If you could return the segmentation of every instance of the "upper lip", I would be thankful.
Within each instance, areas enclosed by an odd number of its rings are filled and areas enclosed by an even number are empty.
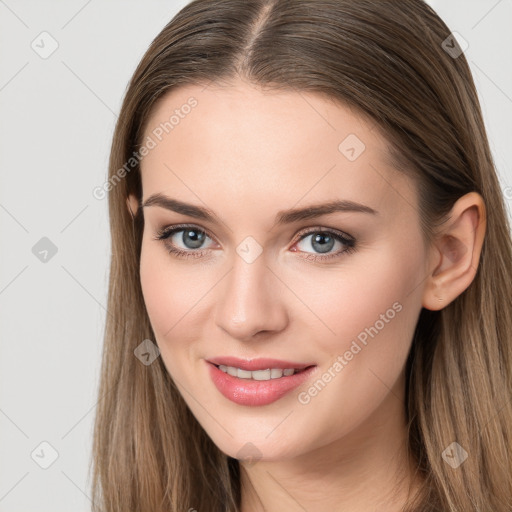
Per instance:
[[[207,361],[215,365],[222,365],[234,367],[249,371],[253,371],[269,369],[292,369],[290,368],[301,370],[314,365],[313,363],[304,363],[267,358],[243,359],[231,356],[220,356],[207,359]]]

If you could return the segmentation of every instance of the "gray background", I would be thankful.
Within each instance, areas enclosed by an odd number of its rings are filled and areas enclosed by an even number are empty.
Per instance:
[[[106,200],[95,199],[91,191],[105,182],[111,136],[127,82],[150,42],[186,1],[56,1],[0,0],[0,232],[2,236],[0,256],[0,512],[31,511],[85,511],[90,509],[88,469],[104,323],[110,246]],[[433,0],[429,1],[454,32],[458,32],[469,44],[466,54],[474,74],[496,163],[509,210],[512,202],[512,30],[512,0]],[[53,256],[50,248],[45,262],[40,260],[49,244],[41,238],[47,237],[58,251]],[[43,54],[51,50],[55,40],[59,46],[49,57]]]

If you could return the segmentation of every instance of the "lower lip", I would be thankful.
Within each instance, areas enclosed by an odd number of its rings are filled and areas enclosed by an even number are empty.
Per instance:
[[[274,402],[307,380],[317,367],[313,366],[291,376],[286,376],[276,379],[272,379],[265,381],[259,381],[251,379],[243,379],[232,376],[222,371],[211,363],[207,362],[211,378],[216,387],[226,398],[237,404],[242,405],[255,406],[266,405]]]

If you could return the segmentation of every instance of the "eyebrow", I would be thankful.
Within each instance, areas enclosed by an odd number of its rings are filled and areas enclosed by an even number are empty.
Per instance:
[[[279,211],[276,215],[275,224],[279,225],[288,224],[300,221],[309,220],[324,215],[331,214],[337,212],[351,212],[364,213],[378,216],[378,212],[368,206],[348,200],[335,200],[326,203],[316,204],[301,208],[297,208]],[[150,196],[147,200],[142,203],[142,207],[158,206],[171,211],[202,220],[214,223],[218,220],[217,215],[209,209],[180,201],[166,196],[160,193],[157,193]]]

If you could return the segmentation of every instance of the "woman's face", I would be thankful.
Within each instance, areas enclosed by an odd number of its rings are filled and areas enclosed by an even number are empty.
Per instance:
[[[396,432],[404,423],[404,367],[422,304],[423,282],[430,264],[420,229],[416,191],[411,181],[386,164],[387,144],[376,127],[349,109],[310,92],[263,92],[242,81],[231,86],[188,86],[172,91],[161,100],[148,123],[144,139],[148,151],[141,165],[145,222],[140,267],[144,299],[163,362],[193,414],[220,449],[232,457],[271,460],[293,458],[339,441],[349,448],[379,432]],[[151,197],[169,197],[168,206],[191,205],[178,213]],[[336,203],[338,207],[322,213],[322,205]],[[167,238],[155,239],[163,231]],[[211,216],[197,213],[206,209]]]

